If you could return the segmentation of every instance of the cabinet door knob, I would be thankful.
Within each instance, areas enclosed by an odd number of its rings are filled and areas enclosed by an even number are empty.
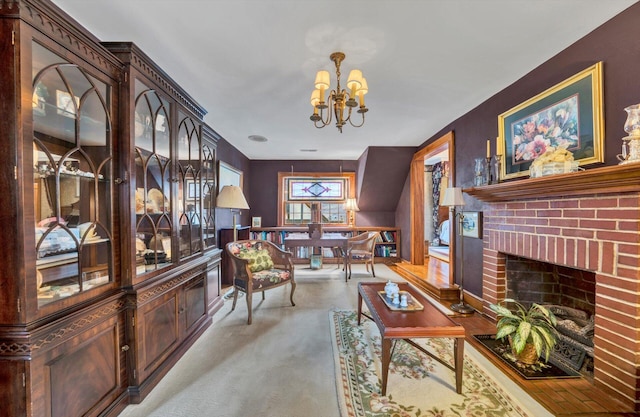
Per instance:
[[[123,352],[127,352],[130,348],[129,345],[123,345],[121,348],[121,349]]]
[[[127,181],[121,178],[117,178],[114,180],[115,184],[119,184],[118,185],[122,184],[126,182]]]

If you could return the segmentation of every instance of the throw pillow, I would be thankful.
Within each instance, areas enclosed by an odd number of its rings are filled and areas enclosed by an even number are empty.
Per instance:
[[[273,268],[274,264],[269,254],[268,250],[264,249],[259,250],[250,250],[244,251],[239,253],[238,256],[249,261],[249,268],[251,272],[258,272],[264,270],[268,270]]]

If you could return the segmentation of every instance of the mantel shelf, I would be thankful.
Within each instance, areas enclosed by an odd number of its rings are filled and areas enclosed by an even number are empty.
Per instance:
[[[633,192],[640,192],[640,163],[630,163],[632,164],[619,165],[590,169],[583,171],[572,173],[552,175],[538,178],[532,178],[464,189],[464,192],[484,202],[495,202],[566,196],[574,196],[596,194],[609,194]]]

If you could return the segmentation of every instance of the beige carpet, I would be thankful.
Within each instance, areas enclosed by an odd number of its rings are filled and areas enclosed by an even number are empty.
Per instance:
[[[231,313],[231,300],[226,300],[224,306],[214,317],[214,323],[144,400],[141,404],[128,406],[120,416],[125,417],[151,416],[162,417],[216,417],[261,416],[294,417],[340,417],[332,348],[332,337],[328,317],[331,310],[355,310],[357,306],[357,282],[391,280],[399,282],[404,280],[382,264],[376,264],[376,278],[372,278],[360,265],[354,266],[351,280],[345,284],[343,271],[332,264],[318,271],[297,267],[296,274],[297,287],[294,297],[296,307],[291,306],[288,298],[289,286],[266,292],[266,300],[262,303],[260,294],[254,296],[253,325],[246,325],[247,313],[245,299],[239,299],[237,309]]]

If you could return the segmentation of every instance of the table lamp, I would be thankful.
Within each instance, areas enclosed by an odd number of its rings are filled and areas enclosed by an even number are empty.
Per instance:
[[[348,212],[349,217],[348,222],[349,226],[351,227],[355,226],[355,216],[354,212],[359,211],[359,206],[358,208],[357,202],[355,198],[348,198],[345,203],[345,208]]]
[[[463,207],[465,204],[462,194],[462,189],[459,187],[453,187],[449,188],[446,188],[441,205],[446,207],[450,207],[454,214],[454,218],[458,217],[458,235],[461,236],[460,241],[460,252],[461,256],[460,269],[460,302],[450,306],[451,310],[463,314],[472,314],[476,309],[464,303],[464,295],[463,291],[464,281],[464,253],[463,246],[464,238],[462,235],[462,231],[464,219],[464,215],[461,209],[456,211],[456,207]]]
[[[233,215],[233,237],[235,242],[237,239],[237,214],[239,214],[241,209],[249,209],[248,204],[243,194],[242,190],[239,186],[231,185],[225,185],[217,196],[217,208],[230,208]]]

